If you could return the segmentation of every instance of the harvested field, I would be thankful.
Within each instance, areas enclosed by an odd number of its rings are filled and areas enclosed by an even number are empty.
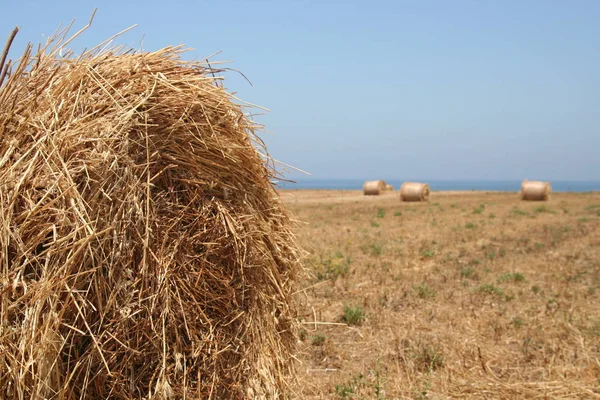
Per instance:
[[[429,203],[403,203],[392,193],[366,198],[361,191],[312,191],[283,191],[283,197],[296,218],[307,223],[299,229],[299,240],[311,254],[304,263],[313,274],[299,295],[304,330],[301,335],[299,398],[319,399],[600,399],[600,193],[554,194],[550,203],[522,203],[518,193],[433,192]]]

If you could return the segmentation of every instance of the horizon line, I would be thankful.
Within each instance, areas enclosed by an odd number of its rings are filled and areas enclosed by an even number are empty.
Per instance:
[[[600,182],[600,178],[596,179],[567,179],[563,178],[559,179],[537,178],[529,179],[531,178],[495,178],[491,179],[481,178],[418,178],[410,179],[382,177],[381,180],[390,181],[422,181],[453,182],[461,181],[462,182],[502,182],[530,180],[531,181],[536,180],[560,182],[591,182],[598,183]],[[285,177],[280,179],[275,178],[275,180],[282,181],[290,181],[295,182],[308,180],[317,181],[335,180],[340,181],[355,181],[378,180],[373,178],[365,178],[357,177],[347,178],[329,177],[325,178],[317,177],[311,177],[293,178]]]

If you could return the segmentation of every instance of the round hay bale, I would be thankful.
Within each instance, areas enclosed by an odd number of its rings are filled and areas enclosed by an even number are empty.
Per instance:
[[[429,199],[430,189],[428,183],[404,182],[400,189],[400,200],[410,202],[426,201]]]
[[[386,189],[386,185],[384,181],[380,180],[375,180],[373,181],[365,181],[363,185],[363,191],[364,195],[379,195],[385,191]]]
[[[549,182],[536,181],[532,181],[524,180],[521,186],[521,193],[520,191],[521,200],[530,201],[548,201],[550,198],[551,190],[551,186]]]
[[[386,186],[386,190],[389,191],[393,191],[394,189],[393,185],[387,184]]]
[[[243,109],[218,83],[220,71],[201,63],[181,61],[182,47],[172,47],[149,53],[103,51],[75,56],[59,56],[60,44],[34,55],[27,51],[0,88],[0,254],[2,293],[0,338],[1,398],[112,399],[288,398],[293,377],[294,315],[291,301],[294,277],[300,269],[299,252],[290,228],[290,218],[270,181],[277,174],[258,150],[262,142],[254,133],[257,126],[245,116]]]

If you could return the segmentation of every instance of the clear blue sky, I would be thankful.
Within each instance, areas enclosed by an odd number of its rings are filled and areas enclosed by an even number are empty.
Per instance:
[[[15,24],[22,28],[11,55],[19,53],[27,41],[40,42],[60,24],[76,19],[74,31],[86,24],[94,7],[99,9],[92,28],[72,45],[75,49],[94,45],[137,22],[138,28],[118,39],[118,43],[138,48],[142,39],[145,51],[182,43],[195,48],[188,58],[200,58],[222,50],[217,59],[234,61],[230,66],[240,70],[254,83],[252,87],[236,74],[229,74],[226,86],[246,100],[272,110],[258,119],[273,133],[263,135],[273,157],[313,173],[314,178],[488,179],[565,179],[600,180],[600,1],[442,1],[187,1],[103,1],[0,1],[0,32],[2,43]]]

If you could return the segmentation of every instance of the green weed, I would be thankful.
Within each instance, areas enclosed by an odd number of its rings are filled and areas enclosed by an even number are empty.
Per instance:
[[[475,292],[486,294],[502,296],[504,295],[504,291],[500,288],[490,283],[486,284],[481,285],[475,289],[477,291]]]
[[[591,296],[596,294],[596,287],[592,286],[591,286],[589,288],[588,286],[587,294]]]
[[[420,391],[415,388],[414,390],[413,388],[413,400],[428,400],[432,398],[429,395],[429,389],[430,391],[432,385],[429,376],[424,383],[422,388]]]
[[[485,206],[484,204],[480,204],[479,207],[478,207],[473,210],[473,214],[482,214],[485,208]]]
[[[352,394],[354,394],[354,389],[352,386],[345,384],[337,384],[335,387],[335,392],[338,397],[342,399],[349,399]]]
[[[517,273],[506,273],[502,275],[497,279],[498,283],[509,282],[521,282],[525,280],[525,276],[521,273],[515,272]]]
[[[436,290],[424,283],[420,285],[413,286],[413,289],[416,293],[417,297],[418,297],[422,299],[433,298],[436,296]]]
[[[354,377],[349,381],[345,383],[341,384],[337,384],[335,387],[335,392],[338,398],[345,399],[351,399],[356,398],[357,391],[364,387],[366,383],[364,375],[362,373]]]
[[[382,254],[383,248],[382,244],[376,243],[371,243],[370,247],[370,251],[371,255],[378,257],[379,256]]]
[[[429,340],[425,340],[419,339],[418,341],[414,342],[408,340],[404,340],[405,354],[412,359],[417,370],[424,372],[431,372],[444,367],[445,362],[442,350],[437,344],[433,343]]]
[[[352,261],[350,257],[346,257],[339,251],[325,258],[321,258],[317,261],[313,263],[313,269],[314,269],[316,278],[320,281],[330,279],[334,280],[340,277],[346,276],[348,274],[350,267]]]
[[[314,346],[320,346],[324,344],[325,340],[325,335],[321,332],[316,332],[311,338],[311,344]]]
[[[460,276],[463,278],[471,279],[475,279],[477,274],[475,268],[468,266],[467,267],[463,267],[460,271]]]
[[[432,249],[426,249],[421,251],[421,256],[425,258],[433,258],[435,255],[436,254],[434,250]]]
[[[519,328],[523,326],[524,324],[524,320],[521,318],[517,316],[512,319],[511,324],[512,325],[517,328]]]
[[[345,305],[343,310],[342,321],[350,325],[361,325],[364,319],[364,312],[361,306],[353,307]]]
[[[549,213],[556,214],[556,212],[550,209],[545,205],[541,205],[537,207],[534,210],[535,213]]]

